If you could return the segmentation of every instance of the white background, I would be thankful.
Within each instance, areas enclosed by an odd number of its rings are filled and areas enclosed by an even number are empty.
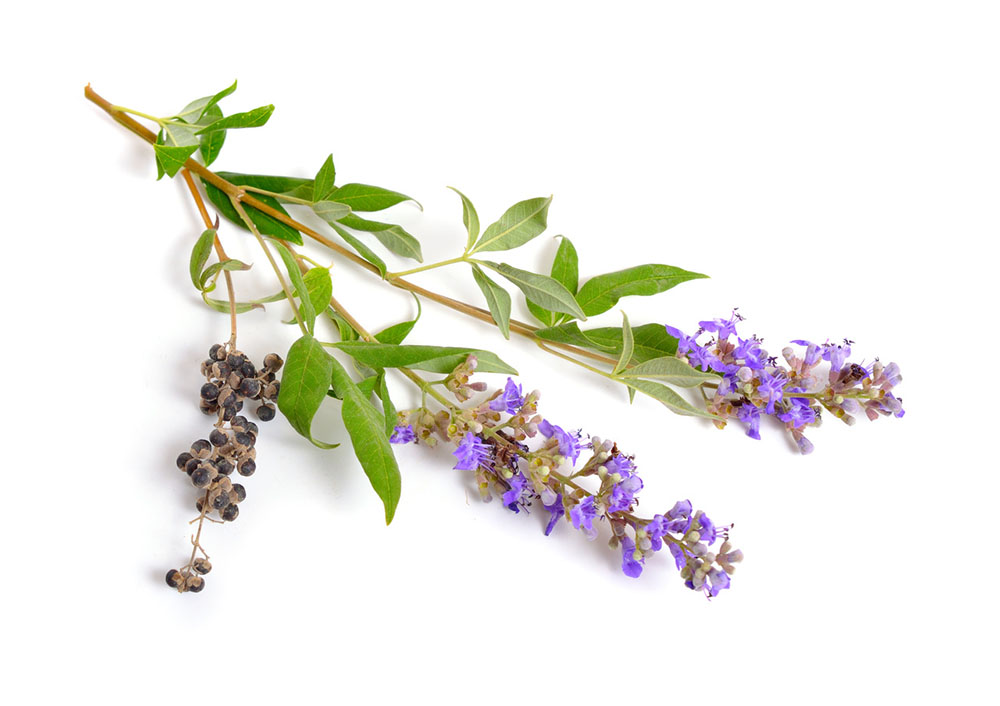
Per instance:
[[[1000,152],[998,16],[993,3],[867,2],[540,4],[227,3],[224,8],[97,3],[7,11],[3,48],[4,338],[4,464],[1,688],[8,703],[54,703],[91,695],[106,703],[287,702],[593,703],[598,702],[927,703],[995,700],[997,563],[991,521],[996,510],[996,249]],[[585,277],[642,262],[664,262],[713,275],[655,298],[622,300],[634,323],[671,322],[683,328],[738,307],[774,354],[790,339],[852,338],[859,358],[899,362],[907,417],[845,427],[832,419],[811,435],[817,452],[801,458],[777,428],[765,425],[763,441],[670,414],[647,399],[628,407],[623,391],[429,303],[410,341],[488,347],[517,366],[551,420],[617,441],[636,456],[646,482],[642,508],[655,513],[686,497],[721,522],[735,522],[734,541],[747,553],[730,590],[711,603],[683,588],[666,556],[649,563],[640,581],[622,576],[617,553],[564,527],[546,539],[542,519],[479,503],[469,475],[453,470],[448,450],[402,449],[403,498],[390,528],[351,451],[311,449],[280,419],[263,428],[255,477],[237,524],[207,527],[204,542],[216,566],[202,595],[176,595],[162,584],[163,573],[185,560],[195,492],[174,467],[174,457],[208,429],[196,406],[200,359],[228,333],[228,318],[204,309],[187,279],[186,260],[200,223],[180,181],[156,183],[151,150],[82,98],[86,82],[111,101],[164,116],[235,79],[241,84],[226,113],[273,102],[278,108],[265,129],[231,133],[217,168],[310,177],[332,151],[341,181],[377,183],[418,197],[426,211],[404,204],[387,213],[422,239],[427,262],[459,253],[465,239],[454,184],[474,200],[485,225],[518,199],[555,193],[547,234],[506,258],[521,267],[547,268],[560,232],[575,240]],[[413,300],[335,258],[335,294],[372,329],[412,316]],[[241,317],[240,345],[257,359],[295,339],[282,305]],[[241,232],[224,225],[221,235],[230,254],[258,264],[236,280],[242,299],[274,290],[265,261]],[[427,273],[414,281],[478,302],[470,275],[459,270]],[[343,440],[335,403],[316,418],[317,437]],[[393,389],[401,408],[417,398],[397,379]],[[592,323],[617,324],[618,308]]]

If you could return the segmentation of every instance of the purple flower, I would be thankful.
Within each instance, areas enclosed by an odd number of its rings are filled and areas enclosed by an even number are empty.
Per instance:
[[[390,443],[397,444],[403,444],[415,441],[416,437],[413,427],[409,424],[405,425],[396,425],[389,439]]]
[[[710,582],[711,586],[708,590],[709,597],[716,597],[721,590],[730,588],[731,581],[729,576],[726,572],[716,568],[712,568],[708,573],[708,578]]]
[[[688,355],[689,363],[694,367],[700,367],[702,371],[706,371],[714,367],[714,364],[718,359],[705,348],[696,346],[689,350]]]
[[[510,414],[516,414],[524,404],[521,386],[517,384],[509,377],[502,394],[490,401],[489,408],[494,411],[503,412]]]
[[[611,512],[622,512],[627,511],[631,508],[635,495],[642,489],[643,483],[637,474],[631,474],[626,470],[622,469],[616,472],[623,476],[623,480],[613,485],[608,503],[608,510]]]
[[[565,513],[561,494],[557,494],[556,498],[552,504],[543,506],[550,514],[550,518],[545,530],[545,535],[548,536],[561,518],[563,518]]]
[[[477,436],[471,432],[467,432],[453,454],[459,461],[453,468],[459,470],[475,470],[482,465],[489,466],[491,458],[490,447]]]
[[[569,459],[575,464],[580,454],[580,450],[586,446],[579,443],[579,437],[567,432],[560,427],[552,424],[544,419],[538,426],[538,431],[548,438],[554,437],[558,440],[559,454]]]
[[[677,353],[682,355],[695,348],[699,347],[694,337],[688,336],[678,329],[668,325],[666,325],[665,327],[667,334],[679,340],[678,341]]]
[[[681,570],[686,564],[686,557],[685,552],[680,545],[670,542],[668,545],[669,550],[675,561],[676,569]]]
[[[598,533],[597,529],[593,526],[593,522],[598,516],[597,508],[595,506],[595,501],[593,496],[588,496],[582,501],[570,510],[570,518],[575,528],[584,531],[585,535],[591,540],[595,539]]]
[[[643,529],[646,533],[650,541],[652,550],[656,553],[662,549],[662,537],[666,535],[668,528],[667,518],[663,515],[657,514],[650,523],[647,524]]]
[[[708,545],[712,545],[717,540],[717,528],[707,515],[701,512],[696,519],[700,527],[698,530],[700,537],[700,541]]]
[[[715,319],[711,321],[700,321],[699,325],[705,332],[716,332],[719,340],[725,340],[731,335],[736,335],[735,320],[735,315],[728,320],[720,319]]]
[[[813,424],[816,420],[816,414],[808,399],[800,398],[792,398],[790,407],[788,411],[777,415],[779,419],[783,422],[792,424],[793,428],[799,428],[808,424]]]
[[[509,490],[502,495],[502,504],[514,512],[518,514],[520,501],[524,493],[525,488],[527,484],[527,480],[521,473],[517,473],[507,480],[510,486]]]
[[[762,439],[759,432],[760,422],[760,409],[748,402],[745,402],[737,408],[737,418],[748,425],[747,436],[757,440]]]
[[[804,340],[798,339],[791,342],[798,345],[806,346],[807,349],[804,355],[803,359],[805,367],[811,367],[817,363],[821,358],[821,347],[814,343]]]
[[[675,504],[665,515],[668,519],[686,518],[690,516],[693,509],[692,503],[688,500],[681,501],[677,501]]]
[[[759,375],[759,379],[760,383],[757,389],[757,393],[763,398],[766,398],[768,402],[766,410],[768,414],[773,414],[775,410],[775,403],[782,399],[783,389],[787,381],[781,375],[772,375],[763,370]]]
[[[745,365],[751,369],[760,370],[764,368],[763,360],[765,353],[760,347],[760,343],[756,338],[744,339],[738,339],[738,344],[733,352],[733,356],[737,359],[745,361]]]
[[[634,540],[626,535],[621,539],[622,555],[622,569],[625,574],[632,578],[637,578],[641,575],[643,568],[644,556],[637,560],[635,557],[636,546]]]

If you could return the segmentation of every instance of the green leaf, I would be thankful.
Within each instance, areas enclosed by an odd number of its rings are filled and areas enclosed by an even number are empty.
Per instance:
[[[304,274],[303,279],[309,299],[315,312],[322,312],[328,308],[332,297],[333,287],[330,273],[326,268],[315,267],[310,269]],[[300,293],[295,292],[301,297]]]
[[[357,383],[360,390],[366,399],[370,399],[371,395],[374,394],[375,387],[378,383],[379,375],[373,375],[364,379]],[[332,389],[327,392],[327,395],[340,399]]]
[[[472,273],[477,284],[483,293],[488,305],[489,310],[495,322],[505,338],[510,339],[509,325],[511,310],[511,299],[508,292],[485,275],[477,264],[472,264]]]
[[[413,200],[422,211],[422,207],[415,199],[400,193],[375,186],[353,183],[349,183],[338,188],[328,195],[328,199],[348,205],[353,211],[366,212],[379,211],[408,200]]]
[[[273,104],[259,107],[247,112],[233,114],[216,121],[201,129],[195,134],[205,134],[222,130],[260,127],[266,123],[274,110]]]
[[[341,341],[353,341],[358,339],[359,335],[347,321],[338,313],[332,310],[332,308],[328,308],[326,312],[329,318],[337,325]]]
[[[213,309],[221,313],[230,314],[231,309],[229,301],[209,298],[205,292],[202,292],[202,297],[206,304]],[[239,314],[245,313],[254,309],[262,309],[266,308],[258,302],[254,301],[252,302],[235,302],[236,313]]]
[[[335,223],[351,213],[351,208],[345,204],[329,200],[323,200],[311,205],[313,210],[318,216],[331,225]]]
[[[341,225],[353,229],[372,233],[387,249],[401,256],[410,258],[422,263],[421,247],[417,239],[407,232],[399,225],[389,224],[372,221],[353,215],[349,215],[340,219]]]
[[[190,259],[189,270],[192,283],[198,290],[202,289],[200,276],[210,255],[214,242],[217,230],[213,229],[207,229],[200,235],[193,248]]]
[[[694,416],[712,419],[717,419],[714,415],[693,406],[673,390],[659,383],[645,380],[630,378],[626,379],[622,378],[621,382],[634,389],[655,399],[675,413],[686,416]]]
[[[191,102],[179,113],[175,116],[193,124],[197,124],[202,122],[202,118],[211,112],[218,102],[235,91],[237,86],[237,81],[234,80],[233,84],[212,96],[203,97]]]
[[[311,423],[329,388],[335,361],[311,335],[304,335],[293,343],[287,354],[278,397],[278,408],[297,432],[317,445],[327,449],[335,446],[316,441],[311,434]]]
[[[634,339],[632,330],[626,313],[622,311],[623,320],[622,333],[622,350],[618,361],[613,370],[613,375],[618,375],[621,371],[625,370],[631,360],[634,350]]]
[[[471,249],[480,232],[480,224],[478,215],[472,203],[464,194],[454,187],[448,187],[461,197],[463,208],[463,223],[467,230],[468,235],[467,250]]]
[[[560,283],[575,296],[578,286],[578,258],[576,250],[569,239],[564,236],[555,236],[561,239],[551,270],[551,277]],[[564,317],[539,305],[528,298],[526,303],[529,310],[536,319],[546,326],[554,326]]]
[[[244,203],[244,206],[248,216],[261,234],[300,245],[304,242],[298,231],[282,222]],[[211,202],[225,218],[245,230],[249,230],[225,193],[208,182],[203,180],[206,194]],[[255,198],[267,204],[276,210],[287,215],[287,211],[272,197],[254,193]]]
[[[539,338],[589,348],[600,352],[619,355],[623,348],[623,333],[620,327],[603,327],[581,331],[575,322],[569,322],[558,326],[538,330],[536,334]],[[640,362],[660,357],[675,355],[677,348],[677,340],[667,334],[664,327],[659,324],[646,324],[632,328],[634,342],[633,361]]]
[[[227,260],[215,263],[204,270],[201,275],[200,288],[204,290],[208,282],[218,271],[243,271],[248,270],[252,267],[238,260],[232,259]]]
[[[195,134],[196,126],[172,122],[167,122],[162,127],[164,134],[164,144],[175,147],[179,146],[186,147],[199,144],[199,137]]]
[[[478,242],[470,252],[506,250],[519,247],[543,232],[547,224],[547,212],[552,199],[551,197],[530,199],[516,204],[506,211],[501,218],[487,228]]]
[[[395,428],[397,417],[397,411],[390,397],[385,380],[385,375],[384,371],[378,375],[377,382],[376,392],[383,404],[383,412],[385,424],[385,432],[387,437],[391,436]]]
[[[301,296],[302,291],[309,293],[298,265],[294,257],[289,250],[280,243],[275,242],[274,245],[278,251],[284,263],[293,287],[293,291],[299,293],[299,302],[298,311],[307,330],[310,334],[314,334],[316,311],[309,296]]]
[[[333,361],[331,379],[334,392],[343,400],[342,415],[356,455],[370,481],[371,485],[383,502],[385,510],[386,525],[391,522],[401,493],[401,479],[397,463],[385,431],[385,419],[373,407],[339,362],[328,356]]]
[[[200,136],[199,141],[199,149],[206,166],[211,165],[218,156],[225,141],[226,134],[225,130]],[[221,110],[217,105],[213,105],[207,109],[205,115],[212,120],[220,119],[223,115]]]
[[[364,259],[378,269],[383,279],[385,279],[387,267],[385,262],[361,241],[345,229],[334,223],[330,223],[334,230]]]
[[[388,344],[400,344],[411,331],[421,316],[421,307],[419,298],[414,295],[418,310],[416,316],[413,320],[403,322],[390,326],[375,334],[375,337],[378,342]]]
[[[417,345],[397,345],[360,341],[339,342],[334,346],[343,351],[358,361],[373,368],[395,368],[406,367],[436,373],[449,374],[471,354],[478,358],[477,372],[517,375],[517,371],[491,352],[478,349]]]
[[[663,292],[683,282],[708,276],[666,265],[647,264],[597,276],[585,282],[576,295],[576,299],[588,317],[605,312],[614,306],[621,297],[634,295],[648,296]]]
[[[154,149],[158,163],[167,175],[173,178],[184,165],[187,160],[198,148],[198,144],[183,146],[171,146],[155,144]]]
[[[693,367],[688,363],[676,357],[661,357],[645,361],[630,368],[615,372],[619,378],[650,378],[679,387],[694,387],[706,382],[718,382],[719,376],[714,374],[700,371]]]
[[[335,167],[331,154],[327,158],[318,172],[313,182],[312,195],[312,201],[316,202],[321,201],[326,198],[334,188],[335,176]]]
[[[583,311],[577,303],[573,295],[566,287],[556,280],[550,277],[515,268],[505,263],[494,263],[485,261],[481,263],[492,269],[508,280],[515,284],[526,296],[541,306],[551,311],[569,314],[576,318],[587,319]]]
[[[270,175],[258,175],[233,172],[219,171],[218,176],[238,186],[249,186],[277,193],[290,193],[304,187],[309,189],[310,195],[313,187],[313,181],[309,179]]]

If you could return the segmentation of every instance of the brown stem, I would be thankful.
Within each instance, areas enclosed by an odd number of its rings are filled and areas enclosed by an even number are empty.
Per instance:
[[[314,239],[359,266],[380,277],[378,268],[332,240],[254,197],[242,188],[223,179],[210,170],[192,159],[188,159],[183,166],[235,199],[254,208]],[[493,324],[493,317],[488,311],[426,289],[398,277],[385,280],[392,286],[414,293],[479,320]],[[114,108],[112,104],[95,92],[88,84],[85,88],[85,97],[100,107],[126,128],[151,144],[155,143],[156,135],[128,115]],[[586,358],[615,366],[616,360],[572,345],[553,342],[546,342],[551,345]],[[535,334],[538,328],[527,323],[510,319],[510,330],[518,335],[535,340],[539,340]]]

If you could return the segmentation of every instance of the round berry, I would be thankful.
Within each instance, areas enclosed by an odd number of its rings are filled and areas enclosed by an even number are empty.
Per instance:
[[[166,574],[165,578],[167,585],[173,588],[179,588],[184,584],[185,580],[184,576],[176,569],[171,569]]]
[[[267,399],[272,400],[272,401],[277,400],[280,390],[280,382],[270,382],[266,387],[263,392],[263,396]]]
[[[226,521],[234,521],[238,517],[239,513],[239,509],[238,505],[230,504],[225,507],[221,514],[222,519]]]
[[[177,467],[182,470],[184,470],[188,462],[193,459],[192,453],[184,452],[179,455],[176,460]]]
[[[247,426],[249,422],[244,416],[240,415],[232,419],[231,425],[234,430],[241,431],[246,431]]]
[[[215,383],[206,383],[201,387],[200,394],[202,399],[211,402],[218,400],[220,389]]]
[[[236,502],[242,502],[246,497],[246,490],[243,485],[238,483],[233,483],[232,490],[236,497]]]
[[[212,444],[207,440],[203,439],[199,439],[192,444],[190,451],[193,456],[197,458],[206,458],[211,454]]]
[[[261,385],[259,381],[250,377],[244,377],[241,383],[239,390],[240,394],[248,398],[256,398],[260,395],[261,389]]]
[[[224,353],[224,345],[220,344],[215,344],[210,347],[209,353],[209,358],[216,360],[220,360],[226,356],[224,355],[220,356],[220,352]]]
[[[265,369],[271,372],[275,372],[281,368],[283,364],[282,358],[276,354],[271,353],[266,355],[263,362]]]
[[[254,459],[246,459],[239,464],[238,471],[240,475],[248,477],[252,475],[256,469],[256,465]]]
[[[207,559],[203,558],[199,558],[194,561],[193,565],[193,569],[200,575],[204,575],[210,572],[212,568],[211,563]]]
[[[213,366],[216,361],[210,360],[206,360],[201,363],[200,370],[201,374],[207,378],[211,376]]]
[[[204,414],[209,415],[213,415],[218,413],[219,409],[219,405],[205,400],[200,400],[200,409]]]
[[[205,583],[204,579],[200,576],[196,575],[187,576],[185,583],[186,590],[195,593],[202,591],[204,587]]]
[[[223,421],[230,421],[236,416],[237,412],[235,406],[224,406],[222,409],[223,417],[222,415]]]
[[[233,463],[226,459],[219,459],[216,463],[216,467],[220,475],[225,476],[229,476],[233,472],[234,468]]]
[[[190,458],[185,465],[184,470],[190,475],[196,470],[201,467],[201,461],[196,458]]]
[[[259,427],[254,423],[248,421],[245,427],[245,431],[249,434],[256,440],[256,436],[259,431]]]
[[[275,406],[267,404],[262,404],[257,408],[256,413],[259,419],[264,422],[271,421],[275,416]]]
[[[219,510],[224,508],[230,504],[228,493],[221,493],[214,498],[211,504],[214,509]]]
[[[211,473],[206,467],[200,467],[191,474],[191,480],[195,487],[204,488],[210,484],[211,480]]]
[[[238,447],[243,447],[248,448],[253,445],[253,440],[249,434],[245,432],[236,432],[234,438],[235,442]]]
[[[214,429],[209,436],[209,440],[212,445],[216,447],[220,447],[226,444],[229,439],[228,435],[223,431],[219,429]]]
[[[255,366],[248,359],[240,368],[240,372],[243,377],[255,377],[257,373]]]
[[[226,359],[227,364],[234,370],[238,369],[245,361],[245,357],[238,353],[233,353],[228,355]]]

